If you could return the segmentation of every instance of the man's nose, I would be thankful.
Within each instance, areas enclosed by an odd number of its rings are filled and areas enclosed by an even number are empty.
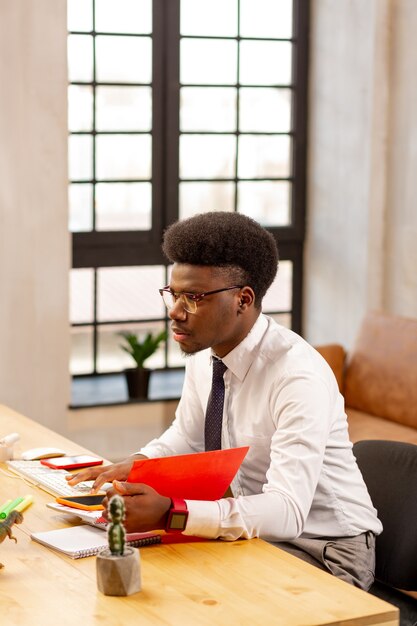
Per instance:
[[[181,298],[178,298],[173,307],[169,310],[168,314],[171,319],[174,320],[185,320],[187,316],[187,312],[184,307],[182,303]]]

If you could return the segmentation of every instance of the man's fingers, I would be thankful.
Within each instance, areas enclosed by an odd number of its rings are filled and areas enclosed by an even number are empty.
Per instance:
[[[112,475],[111,473],[107,474],[104,472],[97,477],[93,484],[91,489],[91,493],[95,493],[100,490],[101,487],[107,482],[111,482],[112,480]]]
[[[114,480],[113,483],[114,490],[119,494],[122,495],[128,495],[128,492],[124,485],[127,484],[117,480]]]
[[[72,487],[82,481],[94,481],[91,490],[92,494],[96,492],[107,482],[113,482],[113,480],[123,481],[127,479],[135,458],[130,458],[125,461],[110,465],[85,469],[67,478],[68,482]]]
[[[147,486],[140,483],[134,483],[124,482],[117,480],[113,480],[114,491],[121,495],[127,495],[131,496],[136,495],[141,495],[145,494],[147,490]]]
[[[92,470],[87,469],[89,470],[83,470],[74,474],[69,475],[65,476],[66,479],[71,486],[73,486],[79,483],[80,482],[87,480],[91,480],[97,476],[95,475],[90,475],[92,474]]]
[[[117,494],[124,498],[125,508],[125,517],[124,524],[127,532],[144,532],[146,531],[165,528],[167,512],[171,504],[171,499],[160,495],[151,487],[142,483],[134,483],[124,482],[114,478],[111,488],[107,492],[103,502],[104,509],[103,516],[107,521],[109,518],[109,504],[113,496]]]

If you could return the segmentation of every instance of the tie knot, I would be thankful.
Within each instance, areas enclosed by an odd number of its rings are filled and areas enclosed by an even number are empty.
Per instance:
[[[227,366],[219,359],[215,357],[214,356],[212,360],[213,362],[213,379],[215,378],[217,379],[222,378],[224,374],[227,369]]]

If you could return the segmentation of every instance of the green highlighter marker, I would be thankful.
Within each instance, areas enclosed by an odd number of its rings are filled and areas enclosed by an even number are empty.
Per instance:
[[[6,505],[3,505],[2,509],[0,512],[0,519],[5,519],[12,510],[19,504],[23,501],[24,497],[23,496],[17,498]]]
[[[9,499],[0,507],[0,514],[5,510],[12,501],[13,500]]]

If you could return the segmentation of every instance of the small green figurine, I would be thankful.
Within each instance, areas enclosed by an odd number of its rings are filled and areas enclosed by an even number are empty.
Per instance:
[[[126,534],[123,522],[125,514],[125,510],[124,501],[122,497],[118,495],[114,495],[109,502],[109,515],[110,523],[107,530],[109,548],[112,555],[116,555],[123,556],[125,547],[125,540]]]
[[[13,536],[11,528],[14,524],[19,524],[23,522],[23,517],[21,513],[13,509],[8,515],[5,520],[0,522],[0,543],[2,543],[6,537],[6,536],[13,540],[17,543],[17,539]],[[0,562],[0,569],[5,566]]]

